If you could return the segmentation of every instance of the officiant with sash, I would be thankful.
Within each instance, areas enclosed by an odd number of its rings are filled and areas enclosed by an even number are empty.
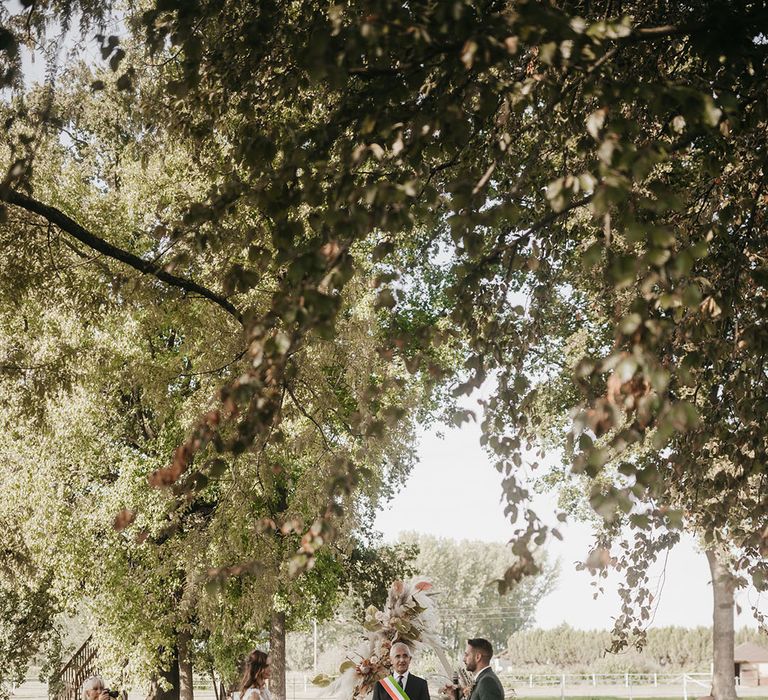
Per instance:
[[[409,668],[411,661],[411,653],[409,647],[401,642],[397,642],[390,648],[390,658],[392,666],[392,674],[379,681],[373,689],[373,700],[430,700],[428,686],[426,680],[409,672]]]

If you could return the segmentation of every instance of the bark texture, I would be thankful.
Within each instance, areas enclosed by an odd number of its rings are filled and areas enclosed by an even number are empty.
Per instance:
[[[269,686],[272,700],[286,700],[286,675],[285,616],[284,612],[273,611],[271,619],[270,642],[271,677]]]
[[[179,632],[177,639],[178,650],[179,682],[179,700],[194,700],[193,677],[193,666],[189,650],[189,634],[186,632]]]
[[[157,673],[157,678],[152,680],[145,700],[180,700],[179,691],[180,685],[178,655],[178,648],[174,646],[173,655],[169,662],[167,669],[160,669]]]
[[[719,553],[710,549],[706,553],[712,576],[713,600],[713,679],[712,694],[716,700],[736,700],[734,649],[734,601],[735,579]]]

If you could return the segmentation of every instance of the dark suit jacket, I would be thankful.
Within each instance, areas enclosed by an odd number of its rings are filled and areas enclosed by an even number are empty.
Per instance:
[[[430,700],[427,682],[425,679],[416,676],[409,672],[405,688],[404,689],[410,700]],[[389,695],[378,681],[373,690],[373,700],[391,700]]]
[[[478,677],[471,694],[469,700],[504,700],[504,690],[499,679],[491,668],[486,669]]]

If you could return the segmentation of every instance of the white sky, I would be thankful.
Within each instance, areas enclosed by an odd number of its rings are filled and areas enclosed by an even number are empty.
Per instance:
[[[507,542],[511,536],[513,528],[504,517],[501,499],[501,477],[479,445],[480,430],[475,424],[466,424],[460,429],[441,429],[445,435],[443,440],[431,432],[421,434],[418,447],[419,461],[402,492],[377,516],[376,525],[387,541],[394,541],[400,532],[408,530],[449,538]],[[606,594],[593,601],[592,577],[588,573],[575,571],[574,563],[585,557],[591,537],[588,526],[570,521],[560,528],[564,536],[563,542],[554,541],[546,546],[550,559],[560,561],[559,581],[555,590],[539,603],[536,618],[536,627],[550,628],[565,622],[576,628],[588,629],[613,627],[613,617],[619,613],[618,597],[609,581],[605,586]],[[686,627],[711,625],[712,603],[709,571],[705,555],[697,549],[693,538],[687,536],[669,555],[663,586],[653,626],[675,625]],[[753,590],[741,593],[737,599],[743,610],[736,620],[737,627],[756,625],[749,606],[757,600],[757,593]],[[536,503],[552,511],[554,500],[541,496]],[[651,590],[657,587],[662,567],[657,566],[651,581]]]

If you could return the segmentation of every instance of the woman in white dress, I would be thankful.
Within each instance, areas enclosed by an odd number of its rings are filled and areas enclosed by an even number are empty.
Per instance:
[[[256,649],[249,654],[246,660],[244,672],[240,686],[240,700],[271,700],[271,698],[266,683],[270,677],[270,658],[266,653],[260,650]]]

